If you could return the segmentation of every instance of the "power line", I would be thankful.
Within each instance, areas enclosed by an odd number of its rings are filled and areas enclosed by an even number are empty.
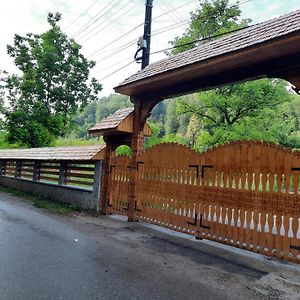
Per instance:
[[[130,65],[135,62],[134,60],[130,62],[116,70],[104,77],[98,80],[100,81],[100,82],[104,80],[118,72]]]
[[[90,57],[98,53],[98,52],[102,53],[101,49],[102,50],[115,43],[135,30],[141,26],[145,24],[143,22],[132,29],[118,37],[109,43],[108,43],[102,47],[96,50],[92,53],[87,56]],[[195,0],[194,0],[187,3],[169,11],[165,12],[162,14],[152,19],[157,19],[172,12],[185,6],[193,2],[195,2]],[[83,41],[83,42],[93,37],[94,36],[90,36],[89,38]],[[103,52],[104,53],[110,52],[108,51],[110,50]],[[123,48],[124,45],[120,47]],[[102,31],[104,28],[100,30]],[[134,43],[136,40],[135,38]],[[96,32],[95,35],[97,34]],[[126,43],[125,45],[127,45]]]
[[[98,70],[97,70],[93,73],[94,75],[104,71],[110,69],[123,63],[130,60],[132,58],[132,54],[131,56],[127,57],[124,59],[120,60],[117,62],[104,68],[102,68]]]
[[[111,45],[118,41],[129,34],[143,25],[144,25],[144,23],[140,23],[140,24],[123,34],[115,39],[109,43],[108,43],[100,48],[96,50],[92,53],[87,56],[89,57],[97,53]],[[136,41],[136,40],[137,39],[133,40]],[[109,49],[108,51],[110,51]]]
[[[207,37],[191,41],[191,42],[186,43],[163,49],[153,52],[150,54],[155,54],[170,50],[181,47],[195,44],[195,43],[207,40],[225,35],[236,32],[243,30],[250,27],[254,26],[254,23],[253,25],[245,26],[247,27],[240,28],[226,32],[210,36],[211,37]]]
[[[64,31],[68,29],[70,27],[76,22],[90,10],[99,0],[95,0],[97,1],[93,1],[95,2],[90,6],[82,13],[74,20],[66,27],[65,26]]]
[[[239,31],[249,27],[254,26],[252,25],[249,26],[233,30],[227,32],[214,35],[211,36],[206,38],[199,39],[186,43],[167,48],[156,51],[151,53],[152,54],[157,54],[168,50],[194,44],[197,42],[208,40],[212,38],[218,37]],[[126,49],[135,43],[135,40],[131,41],[133,42],[129,42],[119,48],[115,48],[116,50],[115,52],[97,61],[98,62],[102,61],[115,55]],[[179,25],[180,24],[172,24],[174,25],[167,26],[158,30],[152,34],[152,36],[157,35],[172,29]],[[101,81],[111,76],[116,73],[125,68],[134,62],[133,60],[125,65],[119,68],[106,76],[99,81]],[[123,62],[124,61],[128,60],[128,58],[123,60],[108,67],[110,68]],[[238,4],[241,5],[246,3],[251,1],[253,0],[246,0],[241,3]],[[180,8],[184,6],[189,4],[187,2],[186,4],[179,7],[175,8],[175,10]],[[166,14],[168,13],[164,13],[164,14],[158,16],[156,19]],[[108,50],[104,52],[103,51],[104,54],[112,50]],[[102,71],[103,70],[99,70],[96,74]],[[184,20],[181,22],[185,22],[188,20]],[[109,47],[110,44],[105,45]],[[189,2],[190,3],[194,1]],[[109,68],[104,68],[107,69]]]
[[[112,3],[117,0],[111,0],[104,8],[97,12],[95,16],[93,17],[84,25],[76,32],[75,32],[73,36],[75,37],[79,35],[85,31],[96,22],[103,17],[107,13],[111,10],[113,6],[112,5],[111,7]],[[106,12],[106,9],[110,6],[111,6],[108,10]]]
[[[181,17],[183,16],[178,17],[179,13],[177,16],[177,11],[174,11],[170,14],[173,14],[171,15],[175,17],[174,18],[175,22],[179,22],[181,21],[180,17],[183,18]],[[164,1],[161,1],[161,3],[165,8],[166,6],[167,11],[169,9],[174,9],[174,6],[173,8],[170,4],[168,8],[168,6],[165,2],[164,4]],[[164,11],[166,10],[162,7],[160,8]],[[169,17],[173,19],[171,16]]]
[[[105,61],[105,60],[110,58],[118,54],[126,49],[127,49],[131,46],[133,46],[136,42],[135,40],[134,43],[129,44],[125,47],[121,48],[120,50],[116,50],[116,51],[102,58],[97,60],[96,63],[103,61]]]
[[[112,53],[100,59],[96,60],[96,63],[107,59],[118,54],[124,50],[128,49],[131,46],[135,44],[136,44],[136,39],[133,40],[119,47],[117,47],[113,49],[109,49],[103,52],[100,53],[103,54],[111,52],[113,52]],[[168,31],[176,28],[182,25],[183,24],[173,24],[175,25],[170,25],[162,28],[153,32],[153,34],[151,34],[151,37],[155,36]],[[184,22],[188,22],[186,21],[181,21]],[[91,55],[87,56],[90,57]]]
[[[133,7],[132,6],[130,7],[120,15],[117,16],[113,19],[107,24],[104,27],[97,31],[93,34],[82,41],[82,43],[87,41],[96,35],[97,35],[110,25],[112,23],[117,20],[117,19],[122,17],[130,11],[131,11]],[[128,5],[131,1],[129,0],[122,8],[122,9]]]
[[[184,20],[179,23],[178,23],[171,25],[163,27],[153,32],[154,33],[150,36],[153,36],[169,31],[182,26],[187,24],[191,21],[189,20]]]
[[[163,16],[171,13],[177,10],[190,4],[197,1],[193,0],[191,1],[190,1],[182,5],[175,8],[160,15],[152,19],[153,20],[155,20]]]

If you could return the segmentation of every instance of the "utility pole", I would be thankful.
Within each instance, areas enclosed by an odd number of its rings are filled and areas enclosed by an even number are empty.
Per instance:
[[[151,32],[152,14],[153,0],[146,0],[145,20],[144,27],[144,35],[139,38],[137,43],[138,47],[138,49],[135,54],[134,58],[137,63],[142,63],[142,67],[140,68],[144,69],[148,64],[149,66],[150,52]],[[138,55],[142,50],[142,54],[143,55],[139,56]]]
[[[145,20],[144,27],[144,33],[143,38],[145,42],[145,47],[143,48],[142,63],[142,69],[144,69],[148,64],[149,66],[150,54],[151,32],[152,18],[152,14],[153,0],[146,0]]]

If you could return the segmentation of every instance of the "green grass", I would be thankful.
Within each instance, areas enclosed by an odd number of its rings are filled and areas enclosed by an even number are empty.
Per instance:
[[[76,211],[80,211],[80,209],[76,208],[72,205],[49,201],[42,197],[34,195],[34,194],[27,192],[20,191],[16,189],[8,187],[0,187],[0,191],[12,194],[21,198],[22,198],[28,203],[38,208],[43,209],[51,213],[63,215],[73,213]]]

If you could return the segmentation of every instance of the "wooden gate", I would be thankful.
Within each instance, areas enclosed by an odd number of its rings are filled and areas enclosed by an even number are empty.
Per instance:
[[[123,214],[127,215],[129,186],[130,170],[128,167],[130,163],[130,157],[124,156],[115,156],[111,158],[110,171],[110,176],[108,188],[109,196],[108,211],[112,213]]]
[[[300,201],[299,186],[300,164],[300,152],[294,152],[278,146],[259,142],[235,142],[218,147],[201,154],[181,145],[173,144],[161,144],[147,150],[139,156],[136,205],[138,218],[143,221],[193,235],[197,238],[203,238],[276,257],[300,262]],[[115,166],[118,160],[123,162],[122,168],[113,167],[112,176],[111,195],[116,199],[126,199],[126,193],[128,189],[128,169],[125,170],[125,163],[129,166],[129,160],[125,162],[125,158],[115,158]],[[112,201],[115,212],[121,207],[123,212],[126,202]]]

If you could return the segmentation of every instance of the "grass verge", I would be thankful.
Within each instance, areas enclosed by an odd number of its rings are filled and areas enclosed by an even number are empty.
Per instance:
[[[68,214],[73,213],[76,211],[81,211],[81,210],[71,205],[47,200],[43,197],[37,196],[29,192],[24,192],[13,188],[0,186],[0,191],[4,192],[9,193],[22,198],[28,203],[38,208],[44,209],[51,213],[58,214]]]

